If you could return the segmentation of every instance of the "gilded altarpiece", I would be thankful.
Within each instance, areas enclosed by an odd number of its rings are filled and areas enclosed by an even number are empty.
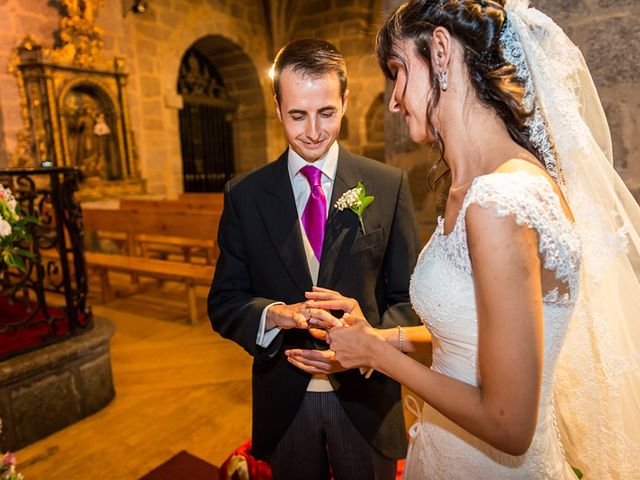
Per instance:
[[[95,24],[95,16],[101,0],[64,0],[64,13],[58,33],[60,45],[53,49],[42,47],[28,35],[16,50],[10,68],[17,78],[21,100],[24,129],[18,136],[18,147],[12,158],[13,165],[18,167],[33,166],[65,166],[76,167],[84,174],[78,195],[81,200],[123,196],[145,192],[144,181],[140,178],[138,162],[130,124],[126,93],[127,79],[123,59],[115,58],[109,61],[101,58],[102,32]]]

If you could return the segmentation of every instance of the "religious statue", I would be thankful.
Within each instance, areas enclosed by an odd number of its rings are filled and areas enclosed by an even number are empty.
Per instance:
[[[96,10],[103,5],[103,0],[62,0],[66,10],[66,15],[61,19],[58,31],[61,45],[48,53],[53,61],[63,63],[70,63],[85,67],[95,67],[99,61],[100,51],[103,45],[103,31],[95,25]]]
[[[94,23],[95,13],[95,8],[93,0],[64,0],[64,3],[67,9],[68,15],[70,18],[77,17],[84,19],[87,23],[92,24]]]

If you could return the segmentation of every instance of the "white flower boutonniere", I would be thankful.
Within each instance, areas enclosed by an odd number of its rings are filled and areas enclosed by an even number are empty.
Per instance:
[[[345,192],[337,201],[335,205],[335,208],[340,211],[347,209],[349,209],[355,213],[358,217],[363,234],[367,234],[366,233],[362,217],[364,211],[374,200],[374,196],[366,196],[365,186],[360,181],[357,186]]]

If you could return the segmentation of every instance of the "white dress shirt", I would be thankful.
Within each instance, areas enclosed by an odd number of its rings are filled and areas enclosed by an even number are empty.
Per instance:
[[[300,171],[304,167],[310,164],[289,147],[288,154],[288,170],[299,220],[307,262],[313,283],[317,284],[319,269],[319,262],[309,242],[301,220],[305,208],[311,192],[311,188],[307,179]],[[337,141],[335,141],[324,156],[311,164],[322,171],[322,188],[325,195],[327,204],[326,213],[330,212],[330,204],[334,181],[337,168],[339,149]],[[257,345],[266,348],[272,342],[280,331],[279,326],[266,331],[266,318],[267,310],[272,306],[284,302],[274,302],[263,309],[257,337]],[[307,391],[331,391],[332,387],[326,376],[318,376],[314,375]]]

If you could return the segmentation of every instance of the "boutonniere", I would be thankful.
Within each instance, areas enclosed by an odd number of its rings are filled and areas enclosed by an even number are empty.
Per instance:
[[[367,234],[366,233],[362,217],[364,211],[374,200],[374,196],[367,196],[364,185],[360,181],[357,186],[345,192],[336,202],[335,207],[338,211],[342,211],[346,209],[349,209],[355,213],[358,217],[363,234]]]

